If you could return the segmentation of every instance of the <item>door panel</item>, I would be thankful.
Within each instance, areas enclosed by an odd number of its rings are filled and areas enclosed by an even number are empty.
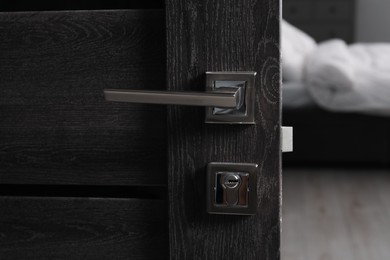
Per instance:
[[[0,194],[0,259],[17,258],[79,259],[279,259],[280,205],[280,146],[279,1],[249,0],[238,1],[166,0],[165,11],[143,10],[20,12],[0,14]],[[256,71],[256,121],[254,125],[205,125],[203,108],[170,106],[167,114],[165,106],[104,102],[103,90],[107,88],[161,90],[204,91],[206,71]],[[260,165],[257,174],[258,210],[254,216],[209,215],[206,211],[206,167],[209,162],[254,163]]]
[[[172,259],[279,259],[280,215],[280,180],[281,174],[280,155],[280,96],[279,1],[236,1],[222,0],[214,1],[190,0],[186,1],[168,0],[166,6],[167,28],[167,82],[169,90],[204,90],[205,71],[256,71],[256,125],[216,125],[204,124],[204,110],[198,108],[168,107],[168,130],[169,160],[168,181],[169,197],[170,253]],[[255,163],[259,165],[257,176],[258,208],[255,216],[209,215],[206,211],[206,165],[211,162]]]
[[[167,221],[165,214],[155,214],[156,211],[164,211],[166,207],[165,202],[156,200],[120,199],[77,198],[53,198],[23,197],[1,197],[0,202],[1,213],[0,218],[0,253],[1,259],[143,259],[168,259],[168,234],[166,226],[160,224]],[[152,245],[153,250],[149,250]]]
[[[27,184],[144,185],[166,185],[166,132],[165,107],[128,104],[109,103],[104,101],[103,88],[144,89],[165,88],[165,43],[164,12],[152,10],[123,10],[121,11],[98,11],[7,13],[0,13],[0,92],[0,152],[1,156],[0,183]]]

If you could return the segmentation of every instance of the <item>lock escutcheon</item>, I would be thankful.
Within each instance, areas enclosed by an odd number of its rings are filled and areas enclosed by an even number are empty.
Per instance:
[[[257,164],[241,163],[210,163],[208,166],[208,185],[208,212],[212,214],[223,214],[246,215],[251,215],[255,213],[257,204],[257,193],[256,189],[257,181]]]

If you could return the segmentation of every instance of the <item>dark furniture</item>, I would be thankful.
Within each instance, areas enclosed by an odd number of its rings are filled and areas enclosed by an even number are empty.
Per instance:
[[[283,18],[312,36],[317,41],[322,41],[331,38],[340,38],[348,42],[352,42],[354,37],[354,26],[355,0],[283,0]]]
[[[390,121],[388,117],[348,113],[339,113],[329,112],[317,107],[283,110],[283,124],[294,126],[294,153],[283,154],[283,164],[286,166],[352,166],[360,167],[365,166],[386,167],[390,166]]]

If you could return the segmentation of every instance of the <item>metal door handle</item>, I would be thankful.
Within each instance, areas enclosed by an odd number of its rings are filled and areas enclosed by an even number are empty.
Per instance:
[[[244,97],[242,87],[238,87],[236,88],[219,88],[213,91],[207,92],[184,92],[162,91],[125,90],[111,89],[104,90],[105,98],[108,101],[126,102],[135,103],[161,104],[182,105],[219,107],[240,109],[244,102]]]
[[[185,92],[163,91],[128,90],[114,89],[108,89],[104,90],[105,100],[111,101],[137,103],[160,104],[199,106],[206,106],[206,123],[248,124],[254,124],[255,84],[255,78],[256,72],[206,72],[206,92]]]

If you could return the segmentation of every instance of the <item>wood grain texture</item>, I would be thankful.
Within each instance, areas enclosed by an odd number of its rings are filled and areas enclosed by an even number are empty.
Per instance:
[[[145,105],[110,103],[104,101],[103,88],[142,89],[165,89],[165,50],[164,11],[123,10],[119,11],[36,12],[20,13],[0,13],[0,183],[27,184],[146,185],[166,185],[166,107]]]
[[[302,169],[285,169],[283,176],[283,222],[282,245],[282,259],[297,260],[335,260],[339,259],[348,260],[364,260],[368,259],[377,260],[388,259],[390,254],[389,242],[390,238],[390,176],[388,170],[362,169]]]
[[[279,259],[280,255],[280,148],[279,131],[280,127],[279,22],[279,1],[254,0],[234,1],[221,0],[213,1],[188,0],[190,1],[168,0],[166,4],[167,30],[167,82],[169,90],[204,90],[205,71],[257,71],[256,84],[256,125],[204,125],[204,110],[197,108],[174,107],[168,108],[168,129],[169,163],[168,177],[169,191],[170,254],[171,259]],[[258,210],[255,216],[237,216],[207,215],[206,210],[206,174],[205,167],[210,162],[242,162],[259,164],[258,181]]]
[[[33,2],[28,0],[14,0],[12,1],[7,1],[0,6],[0,12],[21,11],[42,11],[51,10],[49,11],[58,10],[91,10],[126,9],[160,9],[164,8],[164,0],[149,0],[139,1],[117,0],[58,0],[49,2],[44,0],[37,0]]]
[[[168,238],[165,202],[152,200],[120,199],[104,199],[94,198],[86,199],[52,198],[0,197],[0,259],[4,260],[9,259],[166,259],[168,254]]]

